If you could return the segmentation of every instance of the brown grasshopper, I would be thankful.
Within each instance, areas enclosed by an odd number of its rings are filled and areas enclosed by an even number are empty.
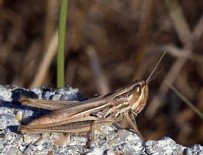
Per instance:
[[[134,120],[132,116],[140,113],[144,108],[146,104],[148,96],[149,90],[148,85],[154,72],[159,64],[164,55],[163,54],[155,67],[152,72],[149,76],[146,81],[142,80],[138,80],[132,84],[128,86],[106,95],[80,102],[68,101],[58,101],[35,99],[25,97],[21,97],[20,100],[21,104],[23,105],[45,109],[51,110],[53,111],[49,114],[36,119],[27,125],[23,125],[19,126],[19,131],[23,134],[41,133],[54,132],[60,132],[72,134],[81,134],[83,135],[93,131],[95,125],[102,124],[109,124],[119,122],[122,118],[126,118],[127,121],[139,136],[142,137],[137,127],[135,119]]]

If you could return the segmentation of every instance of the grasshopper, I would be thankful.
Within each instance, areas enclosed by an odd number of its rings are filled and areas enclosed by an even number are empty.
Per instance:
[[[147,79],[148,80],[137,80],[132,84],[109,94],[80,102],[74,101],[56,101],[48,100],[34,99],[22,96],[20,99],[21,104],[23,105],[45,109],[51,110],[50,114],[46,115],[34,120],[27,125],[23,125],[19,126],[18,130],[23,134],[43,133],[52,132],[59,132],[73,134],[78,134],[83,135],[93,131],[95,125],[104,124],[110,124],[118,122],[122,119],[125,118],[135,132],[142,138],[142,136],[137,127],[134,117],[141,112],[144,108],[148,99],[149,89],[148,85],[151,80],[151,78],[156,69],[164,55],[164,53],[159,60],[155,67]]]

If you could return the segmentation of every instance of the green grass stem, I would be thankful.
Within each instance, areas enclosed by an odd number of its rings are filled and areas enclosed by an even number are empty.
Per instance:
[[[58,88],[63,87],[65,82],[64,81],[64,70],[65,66],[64,68],[65,63],[64,60],[65,42],[66,26],[67,12],[68,4],[68,0],[61,0],[60,7],[60,12],[59,23],[58,40],[58,44],[57,61],[57,86]]]

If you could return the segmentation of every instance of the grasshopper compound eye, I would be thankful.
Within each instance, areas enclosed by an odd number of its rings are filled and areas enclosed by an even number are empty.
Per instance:
[[[136,89],[137,94],[138,93],[141,93],[141,87],[139,85]]]

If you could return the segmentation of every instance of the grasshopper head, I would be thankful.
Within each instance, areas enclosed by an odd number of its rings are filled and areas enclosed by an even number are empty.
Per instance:
[[[143,80],[139,80],[134,83],[136,84],[133,84],[130,91],[129,92],[130,94],[129,95],[131,110],[132,110],[136,113],[138,114],[139,113],[142,111],[146,104],[148,97],[149,88],[147,82]]]
[[[131,107],[131,108],[136,114],[137,112],[137,114],[141,112],[145,106],[148,98],[149,88],[148,84],[149,84],[153,77],[152,77],[155,71],[160,63],[166,52],[165,51],[159,59],[156,65],[152,71],[151,73],[146,80],[147,81],[142,80],[138,80],[137,82],[132,85],[131,90],[131,94],[133,95],[129,95],[131,102],[130,100],[131,104],[130,103]]]

